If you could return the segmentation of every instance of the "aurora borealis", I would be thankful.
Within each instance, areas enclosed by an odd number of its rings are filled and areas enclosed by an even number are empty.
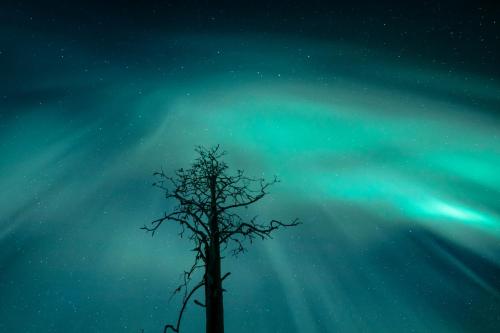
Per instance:
[[[226,332],[498,332],[500,325],[500,92],[498,7],[476,4],[455,6],[452,2],[419,6],[351,4],[338,7],[315,4],[263,5],[229,5],[224,9],[191,1],[178,6],[156,1],[140,4],[77,3],[35,5],[27,2],[0,5],[0,189],[0,332],[158,332],[178,314],[179,298],[168,299],[182,272],[191,263],[190,243],[178,238],[176,226],[163,227],[153,238],[138,229],[168,209],[161,193],[151,187],[153,171],[163,168],[166,172],[188,165],[194,157],[193,146],[220,144],[226,151],[229,165],[255,175],[281,178],[265,201],[249,209],[263,218],[302,219],[301,227],[277,233],[274,239],[254,243],[242,257],[224,259],[223,270],[233,272],[225,287]],[[183,332],[201,332],[204,312],[190,305],[183,324]]]

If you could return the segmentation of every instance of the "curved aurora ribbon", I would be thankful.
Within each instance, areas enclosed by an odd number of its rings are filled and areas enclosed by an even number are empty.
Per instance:
[[[304,223],[299,229],[280,233],[274,241],[256,244],[244,258],[225,261],[226,268],[234,273],[227,286],[227,331],[244,332],[330,332],[468,332],[491,332],[500,325],[498,289],[500,205],[500,125],[495,115],[500,105],[500,87],[495,81],[460,73],[452,74],[418,64],[396,64],[385,55],[352,46],[300,40],[206,35],[158,38],[153,45],[144,45],[137,58],[147,55],[153,65],[133,66],[105,62],[102,66],[74,74],[69,66],[57,77],[38,63],[34,65],[46,80],[26,81],[32,91],[21,93],[2,119],[0,185],[10,193],[0,198],[0,228],[2,276],[0,310],[4,329],[31,332],[67,331],[66,322],[71,319],[75,333],[90,327],[98,331],[117,331],[144,327],[153,332],[176,310],[176,303],[170,304],[165,315],[165,296],[175,283],[179,271],[190,262],[186,244],[176,238],[175,229],[167,228],[151,241],[137,229],[165,209],[161,196],[149,187],[149,173],[162,166],[168,171],[191,162],[193,145],[220,143],[228,152],[228,163],[253,174],[278,175],[282,181],[266,202],[250,211],[263,217],[300,218]],[[193,310],[185,315],[197,319],[186,323],[186,329],[199,330],[202,314]],[[78,62],[84,63],[88,56],[84,49]],[[178,56],[170,57],[173,48]]]

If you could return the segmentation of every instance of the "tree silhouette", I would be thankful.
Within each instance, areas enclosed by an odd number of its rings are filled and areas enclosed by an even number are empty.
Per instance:
[[[206,313],[206,333],[224,333],[223,289],[222,284],[230,273],[221,274],[221,252],[229,248],[234,256],[246,251],[245,242],[252,243],[256,238],[265,239],[271,237],[272,232],[282,227],[298,226],[298,219],[286,224],[275,219],[263,224],[257,222],[257,217],[246,219],[239,212],[265,197],[269,188],[278,182],[276,176],[271,182],[261,178],[247,177],[241,169],[230,175],[227,164],[221,160],[225,153],[218,146],[210,148],[196,147],[198,156],[189,169],[178,169],[173,176],[167,176],[163,171],[153,173],[159,179],[153,185],[164,191],[167,199],[172,200],[176,203],[171,213],[166,213],[160,218],[141,228],[153,235],[165,221],[177,222],[181,226],[180,237],[186,237],[194,243],[195,258],[191,267],[183,273],[183,283],[175,289],[174,294],[183,293],[182,305],[175,325],[168,324],[164,328],[164,333],[170,329],[175,332],[179,332],[182,317],[188,302],[196,291],[203,286],[205,290],[205,304],[195,299],[194,303],[204,308]],[[201,269],[204,275],[198,283],[192,284],[194,273]]]

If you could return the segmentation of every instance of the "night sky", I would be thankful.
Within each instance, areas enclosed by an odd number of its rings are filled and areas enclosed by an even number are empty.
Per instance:
[[[500,332],[500,5],[481,1],[347,2],[341,5],[315,1],[231,2],[215,5],[207,1],[101,1],[4,1],[0,7],[0,332],[162,332],[164,324],[175,321],[181,298],[169,296],[192,261],[191,243],[178,237],[179,227],[165,224],[153,237],[138,229],[172,208],[159,190],[152,187],[153,172],[162,168],[167,173],[192,163],[195,146],[220,144],[227,152],[226,163],[251,175],[281,178],[268,197],[248,210],[264,219],[301,219],[301,226],[276,232],[273,240],[257,241],[238,259],[227,254],[222,269],[233,273],[225,282],[226,333],[345,332]],[[204,311],[192,304],[186,313],[182,328],[185,333],[204,331]]]

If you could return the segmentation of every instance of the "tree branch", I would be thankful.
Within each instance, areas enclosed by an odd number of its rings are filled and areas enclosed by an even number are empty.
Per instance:
[[[197,225],[195,222],[195,226],[191,225],[187,220],[183,219],[177,217],[177,215],[183,215],[188,213],[177,211],[174,212],[167,215],[165,212],[164,216],[151,222],[152,226],[153,227],[149,227],[145,225],[140,229],[151,233],[153,237],[155,233],[160,226],[163,222],[169,220],[179,222],[181,226],[186,227],[191,230],[194,234],[198,235],[201,242],[206,243],[209,236],[204,232],[199,230],[196,226]],[[204,226],[203,223],[197,223]]]
[[[283,223],[277,220],[273,220],[267,225],[259,225],[253,222],[248,223],[244,222],[240,223],[235,230],[229,230],[225,232],[225,236],[221,238],[221,243],[226,241],[232,237],[236,235],[249,236],[256,235],[263,239],[270,236],[273,231],[278,229],[281,227],[292,227],[301,224],[297,218],[290,223]]]
[[[189,293],[184,299],[183,302],[179,315],[176,325],[175,327],[171,324],[166,325],[164,328],[164,333],[165,333],[170,329],[175,332],[178,333],[179,331],[182,317],[187,304],[187,303],[196,290],[200,288],[201,286],[205,285],[205,281],[202,281],[196,285]]]

